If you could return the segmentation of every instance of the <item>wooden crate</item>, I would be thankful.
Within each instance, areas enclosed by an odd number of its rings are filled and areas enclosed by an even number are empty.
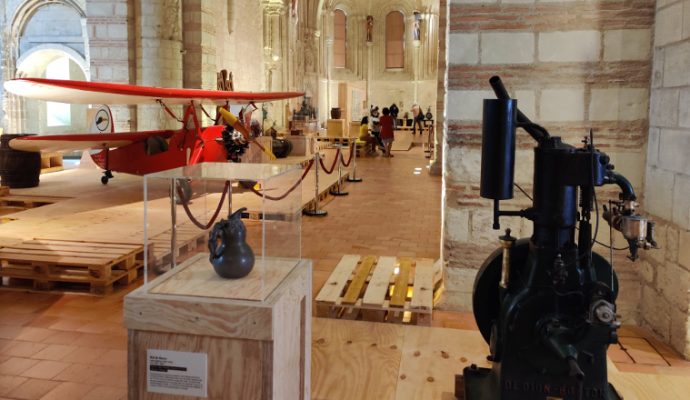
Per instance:
[[[63,157],[62,153],[56,152],[52,152],[48,153],[41,153],[41,174],[59,171],[63,170]]]
[[[430,259],[421,259],[350,255],[344,255],[316,298],[317,316],[328,317],[417,324],[430,325],[434,300],[440,289],[440,274],[438,266]]]
[[[310,399],[311,333],[311,262],[306,260],[258,259],[254,269],[247,277],[235,280],[225,280],[216,275],[208,261],[208,254],[198,254],[158,278],[127,295],[124,302],[124,320],[129,331],[128,350],[128,387],[130,399],[178,399],[182,397],[149,391],[149,378],[161,379],[157,371],[151,372],[147,366],[148,356],[157,350],[194,353],[193,358],[202,357],[207,365],[207,399]],[[162,379],[177,379],[166,374]]]
[[[116,244],[61,240],[37,240],[27,241],[0,249],[0,277],[11,278],[8,282],[11,286],[21,286],[28,281],[35,290],[50,290],[55,288],[57,283],[79,284],[77,288],[82,287],[95,294],[103,294],[111,292],[114,284],[128,284],[137,279],[143,266],[143,246],[139,245]]]
[[[347,133],[349,133],[346,128],[346,121],[343,119],[328,119],[327,122],[327,136],[333,138],[340,138],[347,137]]]

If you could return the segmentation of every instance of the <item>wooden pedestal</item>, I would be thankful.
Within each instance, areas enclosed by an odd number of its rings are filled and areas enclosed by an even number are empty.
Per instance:
[[[295,136],[289,136],[285,138],[292,143],[293,147],[292,151],[289,155],[296,156],[313,156],[314,140],[312,133],[307,135]]]
[[[311,261],[302,260],[295,266],[296,260],[268,259],[261,265],[259,257],[252,273],[246,277],[236,280],[225,280],[215,274],[206,254],[200,254],[126,296],[124,308],[125,324],[129,331],[128,356],[129,399],[190,399],[195,398],[220,399],[287,399],[304,400],[310,398],[311,288]],[[154,385],[160,387],[161,368],[154,365],[148,366],[157,350],[196,353],[186,359],[205,359],[207,397],[197,395],[184,397],[167,393],[163,394],[150,391],[151,379],[159,379]],[[192,378],[174,376],[187,360],[179,364],[171,363],[163,376],[167,386],[177,387],[179,380],[188,385]]]
[[[348,132],[346,129],[346,121],[343,119],[329,119],[327,122],[327,137],[345,137]]]

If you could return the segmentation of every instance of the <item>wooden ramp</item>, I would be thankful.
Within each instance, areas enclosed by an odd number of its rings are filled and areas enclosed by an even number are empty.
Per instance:
[[[143,266],[144,251],[142,245],[135,245],[59,240],[26,240],[19,244],[0,248],[0,276],[9,278],[9,286],[21,286],[28,281],[34,290],[53,290],[56,283],[68,283],[77,284],[95,294],[103,294],[111,292],[115,283],[129,284],[139,276],[139,271]]]
[[[414,259],[407,257],[385,257],[344,255],[316,298],[317,313],[318,317],[328,317],[417,324],[430,325],[435,296],[440,288],[441,274],[437,272],[432,259]]]
[[[412,146],[414,137],[411,131],[402,131],[396,130],[394,133],[395,137],[391,149],[393,151],[409,151]]]

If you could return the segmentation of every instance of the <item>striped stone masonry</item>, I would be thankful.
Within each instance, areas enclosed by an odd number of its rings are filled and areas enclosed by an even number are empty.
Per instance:
[[[491,229],[492,203],[479,197],[482,102],[484,98],[496,98],[487,81],[494,75],[500,75],[511,95],[518,100],[518,106],[527,116],[567,142],[576,145],[593,129],[597,147],[611,155],[617,170],[629,178],[638,191],[642,192],[645,171],[644,158],[649,126],[648,115],[652,71],[670,68],[666,65],[654,67],[651,61],[655,11],[655,2],[651,0],[582,2],[578,1],[541,2],[532,0],[485,1],[451,0],[449,13],[447,129],[445,133],[445,189],[443,257],[447,264],[443,307],[450,309],[470,309],[473,279],[484,259],[497,247],[500,233]],[[621,254],[616,256],[616,268],[622,286],[618,306],[624,321],[637,321],[641,286],[633,265]],[[515,179],[527,192],[531,193],[534,141],[522,131],[518,135]],[[504,217],[502,227],[510,227],[517,236],[531,236],[531,221]],[[505,209],[521,209],[531,204],[517,189],[514,199],[505,203]],[[614,187],[598,189],[600,201],[618,196]],[[608,229],[604,231],[598,240],[608,242]]]
[[[133,77],[130,73],[135,64],[133,49],[130,45],[133,33],[134,10],[130,9],[127,0],[102,0],[100,1],[88,1],[86,5],[87,25],[87,30],[89,37],[91,80],[95,81],[121,83],[133,83]],[[116,131],[129,131],[136,128],[136,116],[132,107],[124,106],[111,106]]]
[[[657,233],[660,249],[643,254],[644,261],[639,273],[642,288],[641,309],[641,324],[651,329],[685,355],[690,358],[690,168],[687,159],[690,149],[690,69],[690,1],[658,1],[654,35],[653,64],[650,105],[650,125],[647,147],[646,181],[644,189],[644,207],[657,222]]]

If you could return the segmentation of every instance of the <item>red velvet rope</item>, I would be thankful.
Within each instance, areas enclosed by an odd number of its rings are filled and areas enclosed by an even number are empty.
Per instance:
[[[338,148],[330,170],[326,168],[323,162],[323,159],[319,158],[319,161],[322,168],[326,174],[330,174],[333,172],[337,162],[338,162],[340,153],[340,149]]]
[[[343,161],[345,160],[341,158],[342,163],[345,168],[349,167],[352,161],[354,150],[355,152],[355,142],[353,142],[349,149],[350,151],[349,157],[347,162]]]
[[[257,190],[252,186],[250,190],[255,194],[263,197],[267,199],[272,201],[276,201],[284,199],[288,195],[297,188],[297,187],[305,178],[307,174],[315,162],[312,158],[309,162],[302,175],[298,181],[289,189],[283,195],[279,196],[274,196],[266,195],[261,192]]]
[[[230,185],[230,181],[226,181],[218,206],[210,221],[205,225],[201,224],[192,214],[188,206],[188,202],[184,200],[183,192],[179,185],[177,188],[178,195],[182,201],[183,209],[184,207],[185,212],[194,225],[203,230],[209,229],[214,223],[218,216],[223,204]]]

